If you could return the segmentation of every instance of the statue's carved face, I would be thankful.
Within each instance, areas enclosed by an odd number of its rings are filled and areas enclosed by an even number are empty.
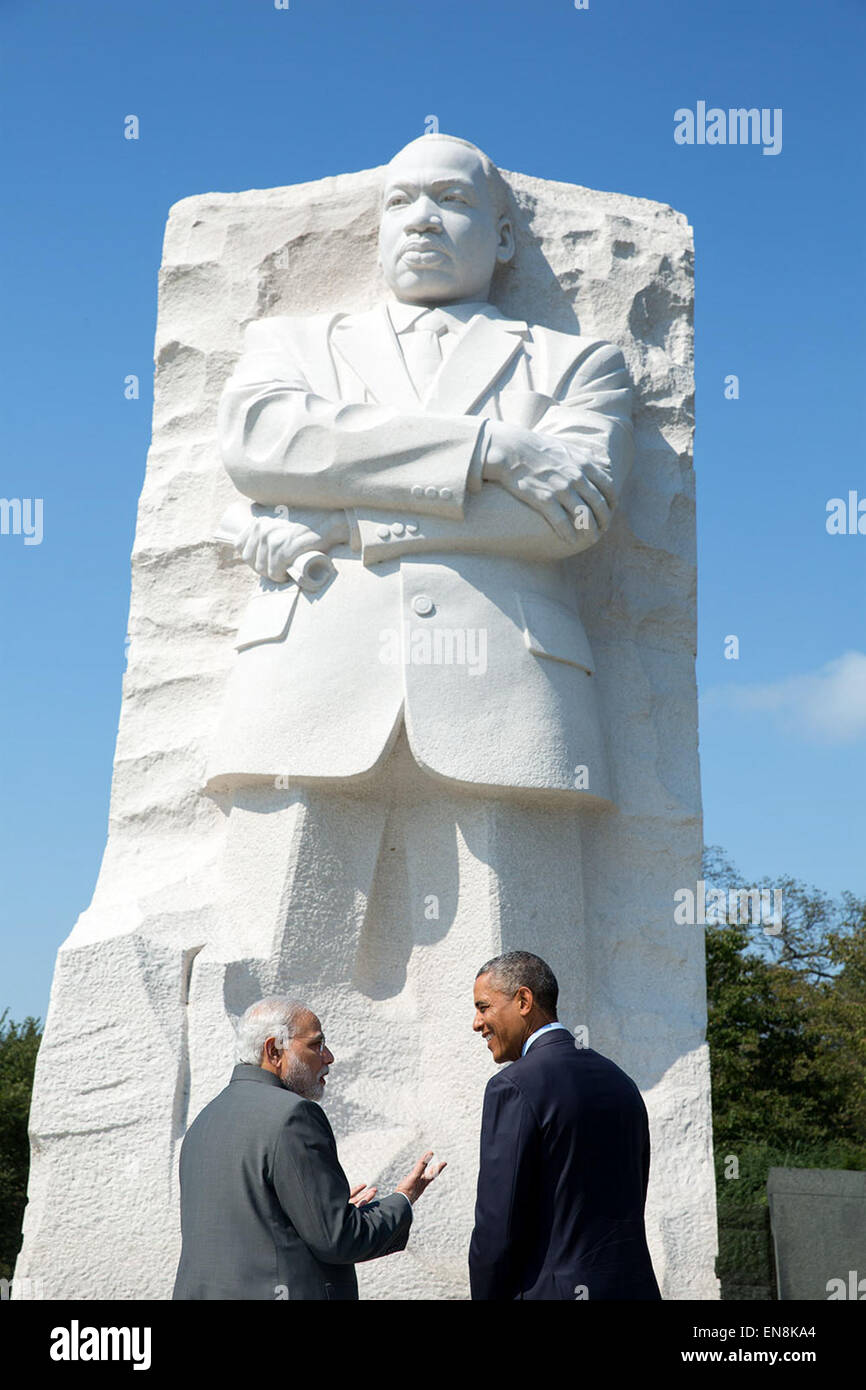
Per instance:
[[[510,259],[514,246],[509,220],[496,214],[482,163],[473,150],[451,141],[422,137],[399,152],[387,167],[379,241],[380,259],[387,284],[397,298],[408,303],[436,305],[460,301],[487,300],[496,263]]]

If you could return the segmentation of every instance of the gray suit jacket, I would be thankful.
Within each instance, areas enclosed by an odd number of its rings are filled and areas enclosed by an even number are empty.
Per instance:
[[[333,1131],[321,1107],[287,1090],[273,1073],[248,1063],[235,1066],[229,1085],[197,1116],[183,1140],[180,1163],[182,1251],[172,1298],[187,1300],[358,1299],[354,1264],[405,1248],[412,1219],[411,1204],[397,1192],[359,1209],[349,1203],[349,1185],[339,1163]]]

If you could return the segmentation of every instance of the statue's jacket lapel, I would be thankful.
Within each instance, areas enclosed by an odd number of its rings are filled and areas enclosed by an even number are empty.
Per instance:
[[[520,350],[528,331],[525,322],[477,315],[467,325],[454,349],[444,362],[425,397],[420,401],[406,368],[395,331],[385,304],[366,313],[344,318],[334,323],[330,337],[334,357],[347,363],[377,402],[417,413],[420,405],[426,413],[457,416],[471,414],[490,391]]]

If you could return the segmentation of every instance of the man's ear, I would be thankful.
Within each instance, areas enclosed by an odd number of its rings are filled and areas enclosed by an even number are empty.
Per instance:
[[[499,219],[498,228],[498,243],[496,256],[498,264],[508,264],[513,259],[515,248],[515,241],[512,223],[508,216],[504,216]]]
[[[527,986],[520,986],[518,992],[518,1006],[522,1015],[527,1016],[532,1010],[534,1002],[532,992]]]

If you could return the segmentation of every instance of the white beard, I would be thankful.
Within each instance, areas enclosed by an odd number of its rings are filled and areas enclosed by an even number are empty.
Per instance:
[[[324,1093],[324,1087],[319,1070],[307,1066],[294,1055],[289,1055],[286,1078],[281,1078],[284,1087],[306,1099],[313,1101],[319,1101]]]

